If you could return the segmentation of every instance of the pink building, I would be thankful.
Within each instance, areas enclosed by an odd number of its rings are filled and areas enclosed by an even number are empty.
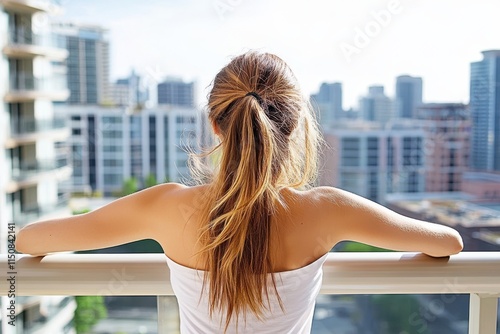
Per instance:
[[[463,104],[453,103],[432,103],[420,105],[417,109],[416,118],[422,121],[423,128],[426,133],[426,141],[424,145],[424,149],[426,160],[426,169],[425,176],[426,182],[425,191],[430,192],[462,191],[462,174],[468,170],[470,149],[470,136],[471,122],[467,106]]]
[[[462,191],[475,196],[475,202],[500,202],[500,173],[486,172],[468,172],[463,174]]]

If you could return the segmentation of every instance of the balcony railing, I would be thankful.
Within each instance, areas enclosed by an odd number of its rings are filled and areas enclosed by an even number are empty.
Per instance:
[[[62,75],[58,76],[48,77],[36,77],[30,73],[11,73],[10,86],[10,91],[55,91],[66,90],[67,86],[66,77]]]
[[[24,119],[12,122],[10,130],[11,130],[11,134],[16,136],[33,133],[46,131],[57,130],[65,128],[66,124],[64,118],[54,118],[52,119],[39,120],[35,119]]]
[[[68,208],[69,202],[69,196],[66,194],[58,197],[56,202],[49,203],[45,204],[34,205],[24,208],[18,212],[14,212],[13,217],[13,221],[18,227],[22,227],[31,222],[33,222],[47,215],[52,214],[57,211]]]
[[[13,102],[32,101],[38,99],[49,99],[53,101],[65,101],[69,95],[69,91],[67,88],[66,76],[62,74],[60,75],[53,75],[50,77],[35,77],[30,73],[11,73],[10,76],[9,88],[4,97],[4,101],[9,102]]]
[[[11,174],[12,178],[16,181],[22,181],[40,173],[51,171],[68,166],[68,161],[67,157],[57,157],[53,159],[38,160],[36,161],[23,163],[13,168]]]
[[[25,45],[46,47],[62,49],[66,49],[66,39],[60,36],[53,34],[37,34],[33,33],[31,29],[17,29],[9,33],[9,45]]]
[[[498,299],[500,295],[500,252],[465,252],[448,258],[431,258],[422,254],[410,253],[331,253],[323,267],[324,272],[321,294],[470,294],[469,327],[469,334],[497,334]],[[169,304],[165,296],[173,295],[169,272],[164,254],[55,254],[43,257],[33,257],[19,254],[15,263],[15,287],[17,296],[42,295],[158,295],[158,333],[167,333],[167,320],[165,316]],[[7,254],[1,254],[0,263],[7,267]],[[0,281],[5,281],[8,275],[6,270],[0,275]],[[2,289],[0,293],[5,296],[8,290]]]

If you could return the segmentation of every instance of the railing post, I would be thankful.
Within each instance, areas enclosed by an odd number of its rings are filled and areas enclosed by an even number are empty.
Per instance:
[[[168,309],[168,299],[166,296],[158,295],[157,298],[158,323],[158,334],[164,334],[168,333],[168,320],[166,316]]]
[[[179,321],[178,306],[172,296],[158,295],[157,298],[158,322],[158,334],[168,334],[179,333]]]
[[[497,334],[497,317],[498,297],[494,296],[472,293],[470,295],[469,324],[469,334]]]

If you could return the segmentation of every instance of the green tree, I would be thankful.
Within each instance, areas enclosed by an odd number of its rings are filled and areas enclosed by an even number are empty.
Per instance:
[[[419,326],[415,326],[415,322],[411,321],[413,315],[418,315],[420,305],[415,296],[409,295],[374,295],[372,298],[372,304],[376,311],[377,316],[383,321],[384,326],[383,331],[390,333],[420,334],[424,334],[428,333],[427,326],[422,326],[420,323]]]
[[[121,194],[122,196],[126,196],[138,191],[138,183],[136,178],[134,177],[130,177],[132,178],[125,179],[123,183]]]
[[[75,296],[75,299],[77,306],[74,313],[74,323],[77,334],[81,334],[88,333],[95,324],[100,320],[107,317],[107,310],[102,296]]]
[[[73,210],[72,213],[74,215],[82,214],[87,213],[91,211],[89,208],[82,208],[84,209]]]
[[[152,173],[151,173],[147,175],[144,181],[146,189],[147,188],[157,185],[157,181],[155,175]]]

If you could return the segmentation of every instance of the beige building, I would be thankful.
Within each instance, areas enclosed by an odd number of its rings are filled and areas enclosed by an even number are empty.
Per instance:
[[[358,121],[344,121],[323,129],[323,133],[328,147],[324,149],[320,177],[320,185],[334,186],[357,194],[377,202],[384,203],[386,193],[401,192],[424,192],[424,168],[425,160],[423,147],[424,139],[424,133],[419,126],[407,121],[401,121],[384,124],[376,122]]]

